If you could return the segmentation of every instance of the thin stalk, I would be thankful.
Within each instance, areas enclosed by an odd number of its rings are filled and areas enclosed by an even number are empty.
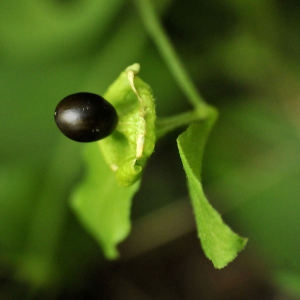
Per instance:
[[[205,110],[207,105],[197,90],[186,70],[184,66],[181,62],[177,54],[160,23],[160,22],[151,3],[151,1],[147,0],[134,0],[135,3],[145,27],[151,37],[156,45],[159,51],[169,68],[177,83],[184,93],[191,104],[196,110],[203,109]]]
[[[212,107],[207,105],[207,107],[203,110],[199,110],[191,111],[172,116],[168,117],[160,118],[157,119],[156,124],[156,135],[157,139],[161,138],[162,137],[168,133],[180,127],[188,125],[193,122],[204,120],[210,117],[214,117],[217,116],[217,111]]]

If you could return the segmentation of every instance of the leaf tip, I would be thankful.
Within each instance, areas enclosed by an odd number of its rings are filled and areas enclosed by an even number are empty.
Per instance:
[[[248,238],[242,237],[238,235],[236,235],[236,241],[234,249],[231,252],[226,258],[224,257],[220,257],[220,259],[216,258],[212,259],[211,257],[210,260],[211,260],[214,267],[215,268],[219,270],[220,270],[226,267],[232,262],[233,262],[241,251],[243,251],[246,246],[248,242]]]
[[[134,74],[138,74],[140,70],[140,65],[139,63],[135,63],[131,65],[126,68],[126,72],[133,72]]]

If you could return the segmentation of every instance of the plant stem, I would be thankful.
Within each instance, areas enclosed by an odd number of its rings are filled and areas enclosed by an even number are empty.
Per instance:
[[[183,126],[188,125],[192,122],[194,122],[204,120],[210,117],[217,117],[217,111],[213,107],[206,105],[205,109],[203,110],[196,110],[183,113],[174,116],[162,118],[157,119],[156,126],[156,135],[157,139],[161,138],[162,137],[173,130]]]
[[[178,84],[190,102],[196,110],[206,110],[207,105],[197,90],[180,60],[177,54],[160,23],[160,22],[150,1],[151,0],[134,0],[134,1],[142,19],[146,28],[146,29],[153,40],[165,61]]]

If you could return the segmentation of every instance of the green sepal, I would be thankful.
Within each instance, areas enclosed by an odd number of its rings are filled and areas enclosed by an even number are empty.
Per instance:
[[[150,86],[137,76],[136,76],[139,71],[139,64],[134,64],[125,69],[120,75],[110,86],[104,96],[115,108],[118,114],[119,120],[116,130],[108,137],[98,142],[105,159],[110,168],[115,174],[118,183],[122,186],[129,186],[135,182],[140,178],[146,162],[150,155],[153,153],[156,139],[155,134],[155,123],[156,117],[154,100]]]

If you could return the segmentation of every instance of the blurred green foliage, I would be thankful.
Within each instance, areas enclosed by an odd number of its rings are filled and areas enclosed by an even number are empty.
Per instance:
[[[131,1],[111,0],[65,1],[7,0],[0,3],[0,71],[1,119],[0,210],[0,273],[2,277],[25,282],[33,286],[48,286],[56,283],[73,286],[93,264],[102,264],[102,259],[97,246],[79,225],[69,208],[69,193],[83,172],[80,156],[81,146],[61,137],[53,122],[53,110],[59,100],[68,94],[80,91],[102,93],[123,68],[134,62],[142,63],[142,77],[150,83],[156,96],[158,116],[165,116],[188,109],[185,99],[143,28],[142,22]],[[250,250],[260,256],[278,283],[296,292],[300,281],[299,233],[300,151],[299,137],[300,127],[299,48],[300,44],[299,3],[291,0],[285,1],[205,1],[191,0],[187,1],[157,1],[165,28],[205,99],[220,109],[220,118],[210,140],[205,155],[203,175],[210,199],[224,213],[224,217],[249,239]],[[162,167],[150,167],[134,206],[134,217],[137,218],[187,194],[180,174],[164,169],[165,162],[173,159],[174,136],[169,136],[158,149],[153,161]],[[5,300],[5,291],[0,292]]]

